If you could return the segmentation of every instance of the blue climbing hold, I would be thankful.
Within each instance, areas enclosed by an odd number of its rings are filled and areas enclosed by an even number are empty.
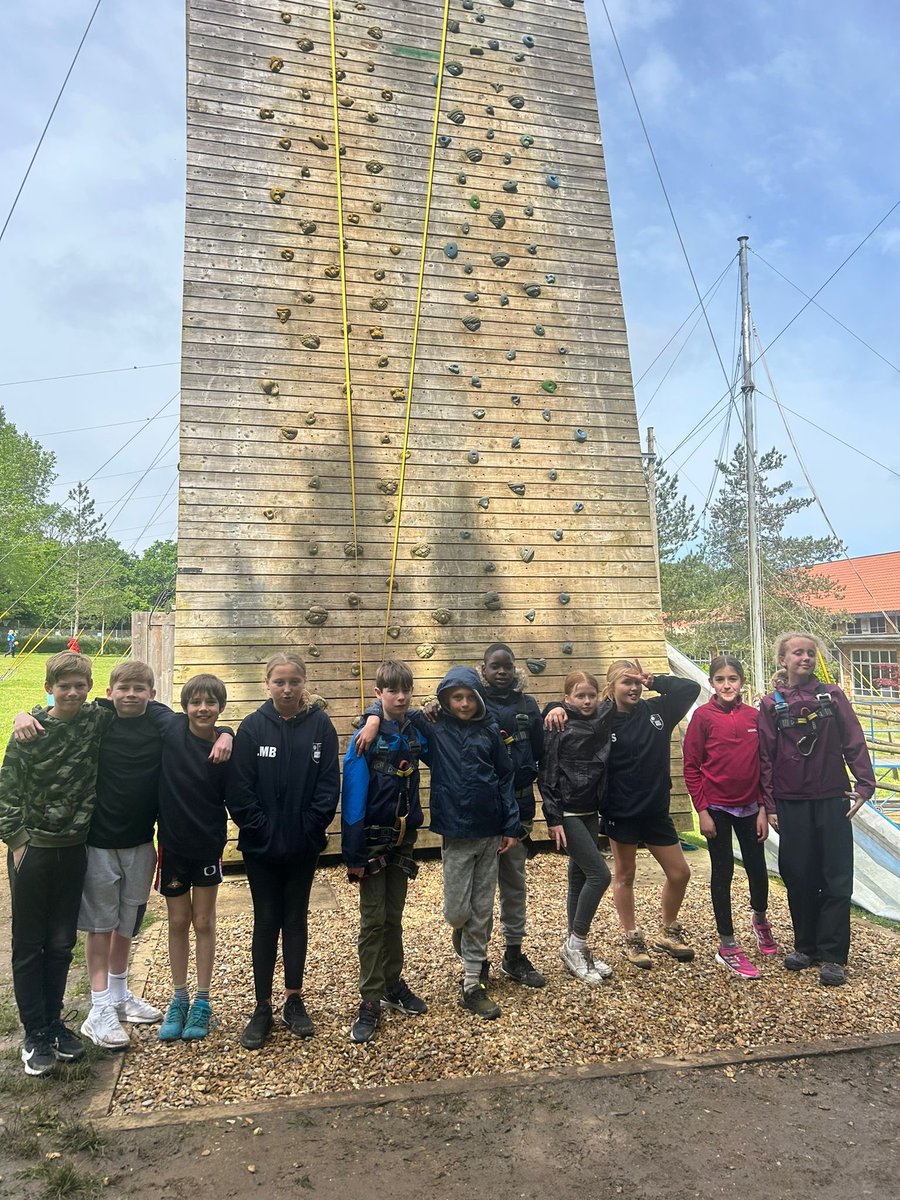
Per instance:
[[[506,357],[508,361],[515,361],[517,352],[516,350],[511,348],[506,353]]]
[[[468,460],[471,464],[477,464],[479,460],[479,453],[476,451],[470,451],[467,456]]]
[[[525,34],[522,38],[522,43],[528,48],[533,48],[535,44],[533,36]]]
[[[573,506],[573,512],[580,513],[584,511],[584,504],[578,500]]]
[[[546,182],[549,187],[554,190],[559,188],[559,178],[554,174],[548,174],[546,177]]]
[[[581,428],[577,428],[574,434],[575,440],[580,443],[586,442],[588,436],[585,430]]]
[[[459,252],[458,245],[454,242],[450,242],[445,245],[444,252],[447,257],[452,260],[457,258]]]

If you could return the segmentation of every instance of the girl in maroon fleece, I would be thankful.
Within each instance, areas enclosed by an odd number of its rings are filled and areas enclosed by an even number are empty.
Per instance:
[[[699,816],[700,830],[707,840],[711,867],[711,898],[720,944],[715,960],[742,978],[760,978],[760,972],[735,940],[731,896],[734,861],[732,833],[737,836],[748,881],[752,913],[751,927],[761,954],[774,956],[778,949],[767,918],[768,878],[763,845],[768,835],[768,820],[761,792],[756,709],[742,702],[741,692],[745,678],[740,661],[725,654],[711,661],[709,679],[714,693],[708,703],[695,711],[686,735],[683,748],[685,782]]]
[[[779,871],[786,885],[796,948],[783,960],[787,970],[800,970],[819,963],[821,985],[843,985],[850,940],[850,905],[853,883],[853,840],[850,820],[875,791],[874,773],[860,724],[841,688],[820,682],[814,674],[819,648],[818,640],[806,633],[793,632],[780,635],[775,650],[779,670],[774,691],[760,701],[759,726],[762,795],[780,836]],[[854,777],[856,787],[848,788],[847,767]]]

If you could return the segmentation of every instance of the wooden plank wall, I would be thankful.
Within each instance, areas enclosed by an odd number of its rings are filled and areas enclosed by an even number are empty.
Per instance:
[[[477,663],[487,642],[510,641],[539,700],[559,695],[564,674],[577,665],[598,671],[626,652],[663,671],[666,661],[613,232],[584,9],[576,0],[452,0],[421,297],[418,282],[443,13],[441,0],[343,3],[336,25],[343,229],[338,220],[328,0],[189,0],[188,185],[185,272],[176,686],[197,670],[214,669],[228,682],[231,720],[260,703],[262,664],[276,648],[298,648],[343,737],[360,705],[358,640],[366,694],[383,650],[414,663],[418,695],[426,696],[453,662]],[[345,240],[358,555],[354,551],[338,238]],[[385,621],[416,308],[418,344],[389,636]]]

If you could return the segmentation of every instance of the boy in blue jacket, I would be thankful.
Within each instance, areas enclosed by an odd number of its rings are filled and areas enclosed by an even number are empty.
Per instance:
[[[482,977],[482,966],[487,954],[487,932],[492,915],[498,875],[498,855],[505,853],[519,841],[521,824],[514,791],[512,765],[498,727],[487,715],[483,685],[474,669],[453,666],[436,690],[440,708],[433,725],[419,710],[409,713],[409,721],[428,740],[431,763],[430,828],[443,839],[444,917],[453,929],[454,946],[465,963],[459,1004],[481,1018],[496,1019],[501,1009],[490,997]],[[371,740],[375,718],[369,717],[366,740]]]
[[[419,758],[429,762],[427,738],[415,730],[407,717],[413,689],[413,672],[405,662],[390,659],[381,664],[376,675],[375,695],[384,710],[376,741],[362,757],[351,743],[344,759],[341,809],[342,827],[342,851],[349,878],[359,882],[360,926],[358,942],[360,1007],[350,1035],[354,1043],[369,1042],[377,1027],[382,1003],[411,1017],[427,1012],[427,1005],[409,989],[402,977],[403,957],[402,919],[409,879],[414,879],[419,868],[411,855],[423,817],[419,794]]]

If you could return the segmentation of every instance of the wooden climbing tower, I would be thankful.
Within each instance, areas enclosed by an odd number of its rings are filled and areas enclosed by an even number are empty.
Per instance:
[[[188,0],[188,182],[184,314],[176,684],[199,669],[214,669],[227,680],[233,717],[260,703],[262,663],[278,647],[297,647],[342,734],[385,653],[410,659],[423,697],[452,662],[477,663],[488,641],[509,641],[539,698],[557,697],[564,674],[577,665],[599,670],[625,652],[665,670],[663,631],[585,13],[579,0],[261,0]]]

